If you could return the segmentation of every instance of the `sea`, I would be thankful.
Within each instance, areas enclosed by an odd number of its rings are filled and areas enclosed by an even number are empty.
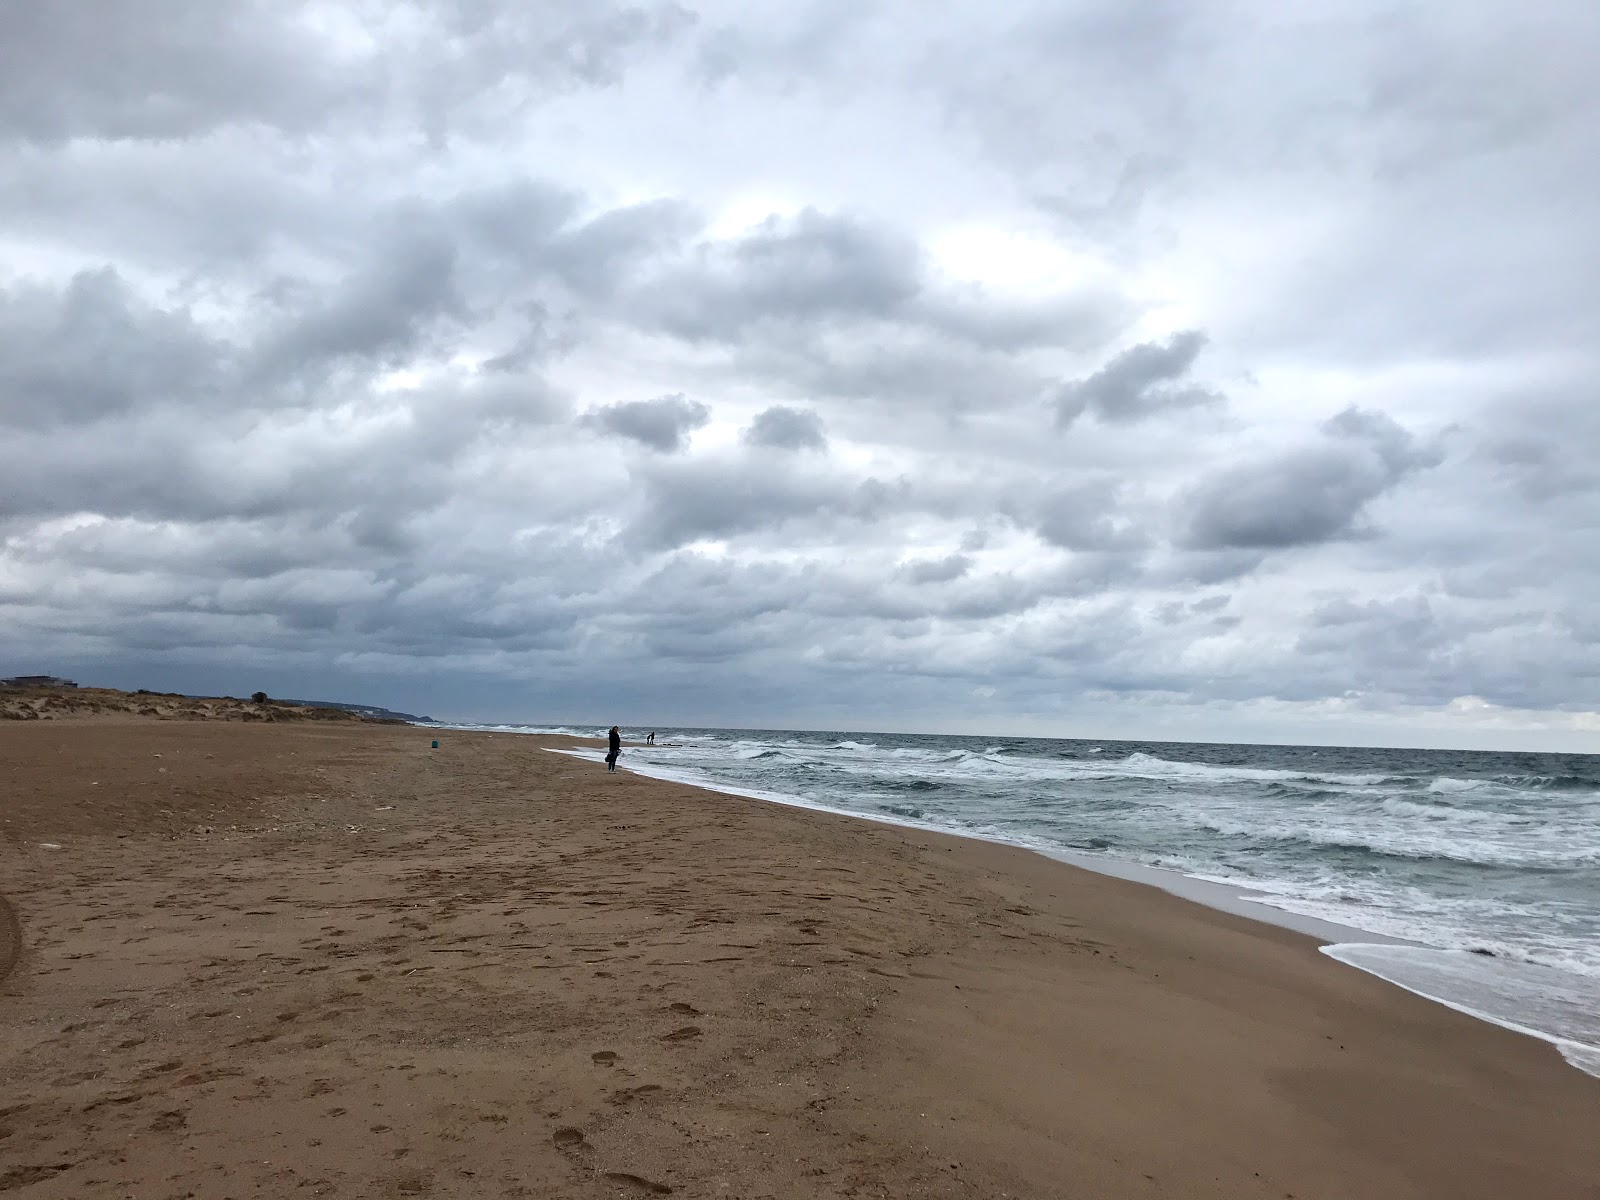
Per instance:
[[[656,746],[626,745],[620,768],[758,798],[1023,847],[1111,873],[1198,883],[1172,889],[1205,901],[1208,891],[1236,902],[1222,905],[1302,928],[1314,922],[1328,956],[1467,1013],[1553,1042],[1572,1065],[1600,1077],[1600,755],[1222,744],[685,728],[658,730]],[[471,726],[469,728],[605,737],[591,725]],[[626,739],[643,740],[646,730],[627,730]]]

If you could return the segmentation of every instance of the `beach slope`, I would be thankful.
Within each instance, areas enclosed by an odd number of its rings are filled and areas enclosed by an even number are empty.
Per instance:
[[[0,891],[15,911],[19,954],[0,984],[0,1188],[31,1197],[202,1196],[1184,1197],[1415,1198],[1600,1197],[1600,1083],[1568,1067],[1551,1047],[1441,1008],[1325,958],[1309,939],[1016,851],[696,790],[545,752],[570,740],[359,724],[162,721],[125,715],[0,723]]]

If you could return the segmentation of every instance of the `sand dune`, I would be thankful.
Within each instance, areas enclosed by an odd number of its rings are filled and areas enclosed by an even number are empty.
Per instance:
[[[344,710],[270,700],[263,704],[231,697],[196,697],[144,691],[132,692],[100,688],[0,687],[0,720],[76,719],[115,716],[137,716],[165,720],[196,720],[274,723],[300,721],[320,721],[345,723],[369,719]]]

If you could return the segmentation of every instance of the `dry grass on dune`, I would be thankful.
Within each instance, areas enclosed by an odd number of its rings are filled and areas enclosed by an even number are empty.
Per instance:
[[[353,712],[270,700],[264,703],[230,697],[195,697],[146,691],[129,692],[100,688],[35,687],[0,687],[0,720],[44,720],[115,716],[132,716],[169,720],[260,722],[308,721],[359,722],[371,720]]]

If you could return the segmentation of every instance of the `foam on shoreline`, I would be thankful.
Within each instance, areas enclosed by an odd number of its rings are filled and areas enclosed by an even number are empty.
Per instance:
[[[647,767],[626,766],[619,760],[618,769],[647,777],[711,791],[968,840],[1017,847],[1072,866],[1150,886],[1209,907],[1330,942],[1364,941],[1380,944],[1407,944],[1397,939],[1279,908],[1249,889],[1169,869],[1130,862],[1105,855],[1061,849],[1040,840],[962,830],[907,816],[863,812],[820,804],[797,796],[729,785],[685,772],[677,772],[651,764]],[[548,748],[549,752],[568,755],[599,763],[605,759],[599,750]]]
[[[1549,1004],[1547,992],[1510,977],[1499,992],[1482,987],[1484,959],[1467,951],[1444,950],[1278,907],[1266,893],[1212,879],[1086,851],[1075,852],[1028,838],[960,830],[912,817],[883,813],[867,813],[816,803],[794,795],[726,785],[691,772],[679,772],[653,764],[626,767],[619,761],[618,768],[641,776],[772,803],[976,841],[1013,846],[1071,866],[1149,886],[1214,909],[1315,938],[1326,956],[1456,1011],[1554,1045],[1571,1066],[1600,1078],[1600,1022],[1596,1023],[1594,1045],[1541,1029],[1500,1014],[1499,1009],[1525,1010],[1543,1000],[1564,1026],[1573,1022],[1585,1030],[1589,1015],[1575,996],[1570,1002]],[[599,763],[604,760],[601,750],[552,748],[548,751]],[[1536,964],[1500,964],[1507,975],[1540,970]],[[1470,971],[1449,971],[1448,965],[1465,961]],[[1551,989],[1551,979],[1536,981]]]
[[[1322,954],[1375,976],[1405,990],[1491,1024],[1554,1044],[1568,1063],[1587,1074],[1600,1078],[1600,1023],[1582,1005],[1583,997],[1572,993],[1563,980],[1549,977],[1554,974],[1536,964],[1487,962],[1470,952],[1411,945],[1386,945],[1362,942],[1329,944],[1320,947]],[[1530,1025],[1512,1014],[1549,1013],[1549,1024],[1585,1031],[1593,1041],[1580,1041]]]

